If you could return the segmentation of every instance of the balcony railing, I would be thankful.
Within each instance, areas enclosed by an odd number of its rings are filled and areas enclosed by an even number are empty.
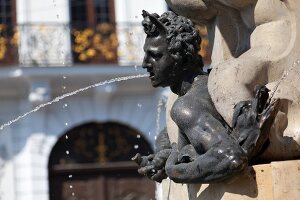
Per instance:
[[[14,65],[27,66],[70,66],[80,64],[107,64],[130,65],[137,65],[141,64],[143,56],[143,47],[145,36],[141,24],[124,23],[112,24],[100,24],[95,27],[83,28],[72,27],[68,24],[24,24],[13,27],[8,27],[0,24],[0,66],[10,66]],[[206,55],[205,60],[209,54],[207,50],[208,47],[206,39],[202,44],[202,54]],[[205,35],[202,29],[202,34]]]
[[[139,24],[131,24],[127,23],[115,25],[116,24],[100,24],[95,27],[90,28],[80,28],[72,27],[68,24],[23,24],[12,28],[0,24],[0,66],[20,65],[23,66],[69,66],[75,64],[82,64],[86,63],[99,64],[118,64],[126,65],[139,64],[142,60],[141,52],[144,39],[142,28]]]

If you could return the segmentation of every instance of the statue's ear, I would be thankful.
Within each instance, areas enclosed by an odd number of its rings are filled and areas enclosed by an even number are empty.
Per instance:
[[[159,21],[157,17],[156,17],[152,14],[148,13],[148,12],[144,10],[142,11],[142,15],[145,19],[145,17],[149,17],[150,21],[156,26],[158,30],[160,35],[164,37],[168,36],[167,35],[167,30],[165,26]]]

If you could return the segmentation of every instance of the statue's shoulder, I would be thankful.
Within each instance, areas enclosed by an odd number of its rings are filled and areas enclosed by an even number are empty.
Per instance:
[[[171,112],[170,112],[172,120],[175,122],[180,129],[183,129],[188,126],[191,126],[197,121],[203,110],[201,109],[201,105],[199,106],[200,105],[194,102],[196,102],[195,99],[191,98],[191,96],[181,96],[183,97],[179,97],[174,103],[171,109]]]
[[[207,78],[204,77],[203,79],[199,79],[194,82],[192,88],[183,96],[177,98],[172,107],[171,112],[171,116],[174,121],[179,125],[187,123],[191,123],[198,120],[201,115],[205,115],[205,113],[209,113],[210,108],[214,106],[209,96],[209,95],[207,87]]]

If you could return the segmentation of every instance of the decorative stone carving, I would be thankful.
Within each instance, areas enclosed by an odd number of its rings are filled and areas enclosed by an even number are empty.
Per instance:
[[[270,144],[261,158],[265,160],[281,160],[300,157],[300,67],[298,59],[300,59],[300,30],[299,26],[300,22],[300,2],[297,0],[287,0],[283,1],[277,0],[166,0],[171,9],[178,14],[191,18],[195,23],[207,25],[209,37],[212,49],[212,62],[211,66],[212,70],[208,80],[208,88],[213,102],[216,108],[229,125],[231,123],[234,110],[234,105],[238,102],[251,99],[253,87],[257,84],[267,85],[268,88],[275,92],[274,97],[283,99],[280,104],[280,110],[275,120],[276,122],[270,132]]]

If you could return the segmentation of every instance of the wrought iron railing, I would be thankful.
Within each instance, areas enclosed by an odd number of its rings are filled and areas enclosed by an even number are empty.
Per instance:
[[[79,64],[107,64],[130,65],[137,65],[141,64],[143,56],[143,46],[145,35],[140,24],[127,23],[109,24],[100,24],[95,27],[81,28],[72,27],[68,24],[24,24],[13,27],[8,27],[0,23],[0,66],[9,66],[13,65],[28,66],[69,66]],[[202,47],[202,54],[207,54],[207,46]],[[206,40],[202,44],[207,45]]]

